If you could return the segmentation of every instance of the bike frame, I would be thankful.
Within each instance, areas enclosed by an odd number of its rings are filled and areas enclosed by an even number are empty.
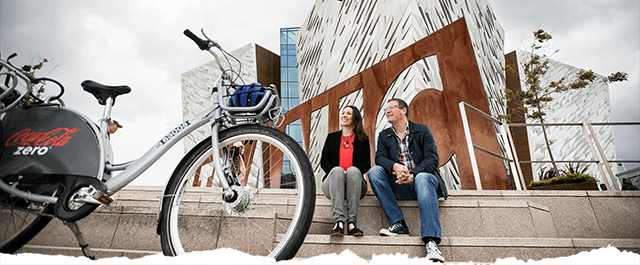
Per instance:
[[[111,196],[137,178],[179,141],[198,128],[209,122],[211,129],[212,149],[219,150],[218,133],[226,117],[237,118],[258,118],[270,110],[266,106],[273,106],[274,102],[279,106],[279,99],[275,91],[265,90],[265,95],[259,103],[252,107],[229,107],[225,100],[229,95],[228,87],[232,85],[231,78],[221,64],[218,55],[211,49],[206,49],[214,57],[223,74],[216,82],[216,86],[212,90],[212,107],[183,122],[168,133],[140,158],[123,164],[111,165],[107,160],[106,152],[110,150],[109,138],[107,134],[108,123],[113,105],[114,99],[109,97],[105,104],[103,116],[100,120],[100,128],[93,124],[91,126],[97,134],[101,152],[100,156],[101,162],[98,179],[103,179],[104,172],[122,171],[121,173],[108,179],[104,184],[105,190],[100,191],[107,195]],[[22,191],[7,184],[0,180],[0,189],[16,196],[37,202],[55,204],[58,198],[33,194]],[[215,168],[215,172],[223,189],[225,197],[231,197],[233,193],[226,179],[221,163],[220,152],[212,152],[212,157]],[[259,111],[262,107],[261,113],[253,115],[239,115],[242,113]],[[279,117],[281,111],[275,114]]]

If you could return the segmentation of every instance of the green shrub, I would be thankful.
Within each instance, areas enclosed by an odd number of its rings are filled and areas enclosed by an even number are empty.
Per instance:
[[[597,180],[589,175],[578,173],[566,173],[566,174],[538,181],[533,181],[527,186],[531,188],[535,186],[549,185],[556,184],[572,183],[591,182],[597,182]]]

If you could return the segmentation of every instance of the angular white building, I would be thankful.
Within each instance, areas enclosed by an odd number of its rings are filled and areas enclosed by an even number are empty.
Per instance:
[[[201,112],[206,110],[212,106],[211,89],[214,85],[217,78],[221,76],[221,71],[214,60],[211,61],[186,72],[181,75],[182,95],[182,115],[185,120]],[[267,85],[272,84],[279,85],[280,81],[279,67],[280,63],[279,56],[269,51],[254,43],[250,43],[229,53],[240,61],[241,65],[241,77],[244,82],[248,84],[255,82]],[[185,153],[202,140],[211,135],[210,129],[205,126],[195,131],[184,139],[184,143]],[[233,68],[236,72],[240,69],[240,65],[235,60],[230,59]]]
[[[608,84],[603,81],[605,76],[597,75],[597,79],[591,84],[582,89],[552,94],[553,99],[544,109],[546,114],[544,123],[607,123],[612,121]],[[599,161],[599,155],[594,141],[590,146],[581,126],[570,126],[551,126],[546,129],[554,161]],[[519,159],[534,161],[549,161],[550,159],[541,127],[527,127],[528,149],[530,159]],[[549,67],[546,75],[541,79],[541,87],[546,87],[551,82],[564,78],[566,84],[577,80],[576,74],[581,68],[550,60]],[[608,161],[616,158],[613,127],[609,125],[593,126],[593,128],[597,139]],[[516,72],[519,78],[520,88],[526,92],[524,69],[525,63],[531,60],[531,53],[522,50],[518,50],[508,55],[507,64],[517,66]],[[603,171],[594,163],[583,163],[582,166],[589,165],[588,174],[597,178],[601,181],[606,181],[603,175],[607,170],[604,165],[600,165]],[[531,168],[533,180],[539,180],[539,173],[545,168],[551,168],[550,164],[544,164],[532,163]],[[526,123],[539,124],[540,120],[527,119]],[[563,170],[568,163],[559,163],[559,169]],[[617,172],[616,167],[612,167],[613,174]],[[513,62],[514,55],[518,63]],[[516,148],[520,147],[516,141]],[[591,134],[588,128],[586,133]],[[571,163],[575,166],[578,163]]]

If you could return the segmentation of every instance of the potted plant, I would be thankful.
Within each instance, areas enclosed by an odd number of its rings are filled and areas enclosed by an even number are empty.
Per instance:
[[[559,172],[552,167],[548,169],[547,168],[543,168],[540,173],[539,181],[533,181],[529,183],[528,188],[535,190],[598,190],[597,183],[598,180],[586,173],[589,165],[583,166],[579,163],[574,166],[570,162],[564,169],[559,171]]]

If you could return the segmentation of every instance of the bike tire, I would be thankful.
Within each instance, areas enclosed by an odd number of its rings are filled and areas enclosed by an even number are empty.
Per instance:
[[[202,251],[225,247],[239,250],[252,255],[268,256],[280,260],[293,258],[304,241],[312,220],[315,204],[315,183],[310,162],[300,145],[287,135],[275,129],[257,125],[241,125],[223,130],[219,133],[220,151],[223,155],[222,164],[229,166],[230,171],[237,174],[239,169],[230,155],[225,161],[224,156],[234,143],[243,143],[243,161],[247,165],[245,177],[237,178],[242,187],[250,187],[250,195],[254,199],[240,207],[222,201],[222,189],[218,187],[211,160],[211,138],[207,138],[194,147],[181,161],[170,178],[164,193],[158,227],[164,255],[173,256],[192,251]],[[288,170],[292,172],[295,182],[287,182]],[[287,167],[285,157],[290,162]],[[294,189],[280,189],[286,187]]]
[[[53,208],[43,206],[28,202],[22,199],[11,198],[2,191],[0,191],[0,253],[11,254],[17,251],[39,233],[52,220]]]

